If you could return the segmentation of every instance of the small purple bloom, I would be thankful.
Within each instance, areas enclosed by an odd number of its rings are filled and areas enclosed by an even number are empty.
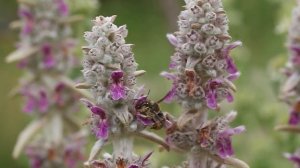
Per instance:
[[[17,65],[18,68],[22,69],[26,67],[27,67],[28,63],[28,60],[26,59],[24,59],[20,61]]]
[[[64,100],[62,94],[62,92],[65,88],[65,84],[61,83],[59,83],[55,88],[54,98],[56,103],[60,106],[63,106],[64,104]]]
[[[174,85],[171,90],[165,95],[163,99],[165,103],[170,103],[171,102],[175,99],[176,95],[176,88]]]
[[[106,115],[104,110],[101,108],[97,106],[94,106],[90,108],[90,109],[92,113],[97,115],[100,116],[101,119],[106,119]]]
[[[58,7],[59,13],[63,16],[67,16],[69,13],[69,8],[66,2],[64,1],[66,0],[56,0],[57,5]]]
[[[233,60],[230,56],[230,51],[236,48],[237,47],[242,45],[243,44],[239,41],[237,41],[229,45],[225,48],[224,48],[222,52],[223,56],[226,60],[227,65],[227,69],[228,73],[233,74],[234,74],[238,72],[237,68]]]
[[[111,78],[113,82],[110,87],[110,92],[113,100],[119,100],[124,98],[125,96],[125,88],[122,83],[122,79],[124,74],[123,73],[122,71],[114,71],[113,73],[112,71]]]
[[[212,109],[216,109],[218,105],[217,104],[217,96],[214,90],[212,90],[208,92],[206,99],[206,103],[208,107]]]
[[[233,59],[231,57],[227,57],[226,60],[227,66],[227,70],[230,74],[234,74],[234,73],[238,72],[238,71]]]
[[[164,98],[163,97],[164,102],[169,103],[173,101],[175,99],[176,95],[176,83],[177,79],[176,75],[175,75],[171,73],[166,72],[162,72],[160,75],[164,77],[169,80],[172,80],[173,82],[171,90],[166,94]]]
[[[97,130],[95,130],[96,137],[98,138],[107,139],[108,137],[108,132],[109,134],[108,130],[109,126],[108,125],[107,119],[103,119],[105,120],[102,120],[99,122]]]
[[[217,104],[217,93],[216,89],[224,82],[218,79],[214,79],[216,80],[212,80],[208,82],[208,91],[206,98],[206,102],[208,107],[212,109],[216,109],[218,105]]]
[[[24,19],[25,22],[23,27],[22,30],[22,34],[25,35],[29,34],[33,31],[34,21],[34,17],[31,12],[30,10],[23,8],[22,7],[19,11],[19,16]]]
[[[298,65],[300,65],[300,47],[298,46],[291,46],[290,48],[293,54],[291,58],[293,59],[291,60],[293,64]]]
[[[176,47],[178,45],[178,41],[176,37],[172,34],[167,34],[167,38],[168,40],[172,45]]]
[[[97,138],[107,139],[108,137],[109,132],[109,128],[107,119],[105,111],[101,108],[95,105],[91,102],[85,99],[81,99],[81,100],[90,110],[93,114],[99,116],[100,118],[97,124],[96,128],[93,128],[93,132],[94,132]]]
[[[29,158],[31,167],[34,168],[42,168],[43,164],[43,159],[38,155],[40,154],[36,153],[36,150],[30,147],[28,147],[26,151],[26,154]]]
[[[48,69],[53,67],[55,66],[55,62],[54,57],[52,51],[52,47],[48,44],[44,44],[42,47],[43,59],[43,63],[45,67],[46,68]]]
[[[105,110],[100,107],[93,104],[93,103],[86,99],[81,99],[81,100],[86,106],[87,107],[89,108],[92,113],[99,116],[101,120],[102,118],[102,120],[106,119],[106,115]]]
[[[284,157],[285,157],[289,160],[293,162],[297,168],[300,168],[300,153],[299,149],[294,153],[292,154],[288,153],[284,153]]]
[[[296,125],[300,123],[300,112],[298,112],[293,110],[290,114],[289,119],[289,124],[292,125]]]
[[[224,157],[222,158],[228,157],[233,155],[234,153],[231,142],[231,136],[242,133],[244,130],[245,132],[245,127],[243,126],[239,126],[239,127],[227,129],[224,131],[219,133],[216,143],[219,156]]]
[[[34,97],[29,93],[24,93],[24,95],[26,98],[25,106],[23,107],[23,111],[27,113],[30,113],[34,111],[37,105],[37,103]]]
[[[226,77],[229,81],[233,81],[237,79],[239,76],[240,78],[241,73],[239,72],[235,72],[237,73],[230,74]]]
[[[234,99],[233,95],[229,92],[227,92],[227,94],[226,98],[229,103],[233,102],[234,100]]]
[[[153,120],[140,114],[137,114],[136,116],[138,121],[144,125],[145,126],[149,126],[154,124]]]

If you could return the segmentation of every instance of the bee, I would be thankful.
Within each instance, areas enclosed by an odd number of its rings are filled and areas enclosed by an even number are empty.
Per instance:
[[[151,121],[153,123],[151,127],[151,129],[159,130],[160,129],[165,125],[166,121],[165,115],[163,113],[160,109],[159,104],[160,103],[165,99],[163,98],[156,102],[150,101],[152,100],[147,99],[147,96],[144,96],[138,100],[135,105],[135,108],[138,113],[144,118]]]

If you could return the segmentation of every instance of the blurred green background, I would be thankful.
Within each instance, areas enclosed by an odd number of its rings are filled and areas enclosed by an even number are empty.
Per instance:
[[[238,90],[235,103],[230,105],[224,104],[223,112],[227,112],[233,109],[238,111],[239,115],[234,125],[246,124],[247,132],[234,138],[234,144],[237,157],[248,162],[252,168],[281,168],[292,167],[292,164],[282,157],[282,152],[293,152],[300,144],[297,136],[273,131],[275,125],[287,122],[287,106],[277,101],[278,77],[276,73],[278,68],[287,57],[285,46],[286,32],[289,22],[290,14],[295,2],[291,0],[224,0],[224,5],[230,20],[230,32],[234,40],[241,40],[244,45],[232,53],[242,73],[241,77],[236,83]],[[151,90],[151,98],[158,99],[168,90],[170,83],[158,75],[160,72],[168,69],[169,57],[173,52],[165,37],[166,33],[176,30],[174,24],[182,2],[178,0],[171,1],[167,0],[102,0],[97,15],[118,15],[117,24],[127,24],[129,32],[128,42],[135,44],[134,50],[139,67],[147,71],[146,75],[139,80],[140,83],[146,83],[146,87]],[[30,117],[21,112],[21,98],[9,98],[8,94],[11,88],[18,83],[18,79],[22,74],[21,70],[17,69],[15,65],[9,65],[4,62],[5,56],[13,50],[18,38],[18,33],[8,28],[9,22],[17,19],[16,13],[17,7],[15,0],[0,0],[0,52],[1,58],[0,65],[0,107],[1,111],[0,124],[0,167],[11,168],[29,167],[25,157],[16,161],[11,159],[11,152],[18,134],[30,120]],[[142,154],[155,148],[155,154],[152,158],[153,167],[159,167],[163,163],[170,165],[181,162],[179,154],[159,153],[157,147],[144,147],[145,141],[139,141],[138,151]],[[162,105],[162,109],[178,116],[179,108],[174,104]],[[78,29],[78,35],[81,39],[82,29]],[[89,21],[93,18],[85,18]]]

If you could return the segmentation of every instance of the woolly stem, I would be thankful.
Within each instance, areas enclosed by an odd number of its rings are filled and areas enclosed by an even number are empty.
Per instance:
[[[190,168],[206,168],[208,159],[207,156],[207,154],[205,153],[194,153],[190,152],[187,156],[189,167]]]
[[[194,152],[192,151],[187,154],[187,159],[189,166],[189,168],[206,168],[208,159],[207,153],[205,152]],[[207,119],[208,114],[208,110],[206,109],[201,109],[196,113],[200,115],[195,115],[191,122],[191,125],[195,128],[197,128],[198,127],[200,123],[204,123]]]
[[[134,141],[132,136],[127,136],[123,134],[124,135],[117,136],[119,137],[114,137],[112,141],[113,147],[113,152],[114,158],[123,157],[121,158],[125,159],[129,161],[132,161],[133,159],[133,143]]]

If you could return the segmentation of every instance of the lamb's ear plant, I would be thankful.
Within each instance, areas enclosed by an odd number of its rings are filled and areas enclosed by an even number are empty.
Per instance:
[[[237,112],[231,112],[225,115],[208,120],[208,112],[213,111],[219,112],[221,109],[220,103],[224,100],[231,102],[233,101],[233,93],[237,90],[233,82],[240,74],[235,64],[233,59],[230,55],[230,51],[242,44],[239,41],[231,42],[231,37],[228,33],[228,19],[222,5],[221,0],[185,0],[185,10],[180,13],[178,23],[179,30],[172,34],[166,35],[170,42],[175,48],[175,53],[171,58],[171,62],[169,66],[170,72],[162,72],[162,75],[173,82],[172,88],[166,96],[165,101],[169,102],[175,100],[182,108],[180,117],[177,120],[170,116],[169,120],[173,120],[173,125],[167,129],[167,141],[171,146],[171,148],[181,151],[187,155],[187,161],[177,167],[200,168],[208,168],[221,167],[226,165],[239,168],[245,168],[249,167],[246,163],[233,157],[233,151],[231,139],[233,135],[242,133],[245,129],[244,125],[232,128],[228,125],[235,119]]]
[[[85,37],[87,45],[82,47],[84,54],[83,63],[83,75],[86,82],[77,84],[77,88],[82,89],[89,89],[93,95],[93,99],[81,99],[91,113],[90,117],[87,122],[90,127],[91,131],[97,139],[97,141],[91,150],[89,158],[85,163],[85,167],[102,168],[140,168],[149,167],[148,160],[152,153],[151,151],[143,156],[138,156],[133,152],[134,140],[136,136],[142,137],[159,144],[168,149],[168,145],[156,134],[146,131],[145,128],[160,129],[168,126],[168,122],[165,118],[165,116],[160,110],[158,104],[148,99],[147,91],[145,92],[143,86],[139,88],[136,84],[136,78],[146,72],[142,70],[137,70],[137,64],[135,61],[131,43],[126,45],[125,37],[127,37],[128,32],[125,25],[118,27],[113,23],[117,16],[106,17],[100,16],[93,20],[92,30],[85,33]],[[104,153],[102,158],[98,157],[104,145],[112,143],[113,149],[112,154]]]
[[[275,129],[279,131],[286,131],[292,133],[300,133],[300,75],[300,1],[298,0],[297,5],[294,9],[292,13],[292,20],[289,31],[288,37],[287,46],[289,53],[289,57],[285,67],[282,72],[286,76],[286,80],[282,86],[279,97],[281,101],[286,103],[290,108],[288,124],[282,125],[278,125]],[[300,167],[300,155],[299,149],[293,154],[285,153],[284,156],[290,160],[295,164],[295,167]]]
[[[20,20],[12,22],[11,27],[17,29],[21,29],[20,40],[17,45],[17,49],[6,58],[7,63],[17,62],[19,67],[24,73],[19,85],[13,90],[12,95],[20,95],[24,100],[23,111],[32,117],[33,121],[20,133],[13,151],[13,157],[17,159],[23,151],[29,158],[31,163],[31,167],[35,168],[54,167],[66,167],[70,168],[74,167],[84,159],[83,150],[86,132],[81,131],[74,117],[75,114],[79,109],[77,101],[81,96],[89,96],[85,92],[76,90],[72,81],[68,76],[78,62],[74,56],[74,47],[77,41],[70,36],[72,35],[70,24],[82,17],[74,16],[70,16],[67,2],[64,0],[19,0],[19,12]]]

